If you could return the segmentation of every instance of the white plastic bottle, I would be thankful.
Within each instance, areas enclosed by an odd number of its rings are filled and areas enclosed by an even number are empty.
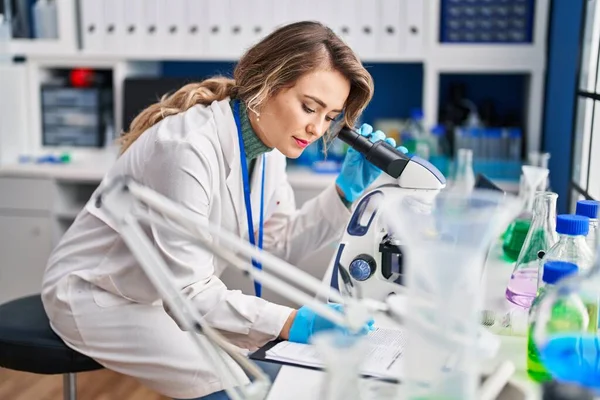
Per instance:
[[[54,39],[58,38],[57,6],[55,0],[37,0],[33,7],[34,34],[37,39]]]

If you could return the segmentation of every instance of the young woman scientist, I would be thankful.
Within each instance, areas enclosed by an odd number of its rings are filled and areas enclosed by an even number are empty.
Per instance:
[[[242,237],[262,236],[264,249],[292,263],[339,237],[350,214],[348,207],[381,172],[355,151],[349,150],[336,183],[298,210],[285,171],[286,157],[297,158],[305,148],[331,130],[333,120],[352,126],[372,97],[373,81],[354,53],[331,30],[317,23],[299,22],[281,28],[247,51],[235,68],[234,79],[216,77],[184,87],[141,112],[123,138],[123,152],[102,182],[125,174]],[[176,399],[198,398],[222,390],[222,382],[207,359],[163,308],[159,296],[106,215],[90,201],[54,250],[44,275],[42,298],[53,329],[71,347],[112,370],[131,376],[158,392]],[[338,328],[303,307],[297,310],[271,303],[259,297],[227,289],[219,277],[226,265],[199,245],[151,226],[147,232],[173,271],[182,292],[194,301],[205,320],[241,348],[254,349],[277,337],[305,343],[318,330]],[[383,133],[363,124],[360,132],[374,141],[385,138]],[[261,190],[264,198],[264,223],[260,226]],[[244,198],[251,185],[250,199]],[[247,201],[252,204],[247,214]]]

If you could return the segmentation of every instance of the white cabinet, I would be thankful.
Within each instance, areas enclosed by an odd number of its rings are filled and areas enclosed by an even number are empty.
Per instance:
[[[12,177],[0,177],[0,303],[23,296],[40,292],[42,278],[46,263],[52,249],[52,232],[53,221],[51,215],[54,190],[54,183],[51,179]]]
[[[7,215],[0,214],[0,304],[12,299],[40,292],[42,278],[44,269],[52,248],[51,241],[51,220],[49,216]]]
[[[59,166],[44,165],[38,168],[34,165],[26,165],[22,168],[29,168],[28,173],[5,170],[0,178],[0,304],[13,299],[40,292],[44,271],[49,257],[54,247],[59,241],[88,200],[100,181],[99,177],[90,177],[85,170],[80,171],[77,179],[73,178],[70,170],[61,170]],[[54,166],[54,172],[63,172],[58,176],[54,176],[49,173]]]

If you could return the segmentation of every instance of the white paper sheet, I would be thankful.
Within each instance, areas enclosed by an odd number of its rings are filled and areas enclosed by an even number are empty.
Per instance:
[[[401,365],[402,355],[406,340],[402,330],[396,329],[377,328],[377,329],[369,333],[366,339],[368,350],[362,365],[362,373],[370,376],[400,379],[401,375]],[[272,360],[297,365],[301,365],[321,368],[325,366],[319,355],[315,346],[311,345],[288,342],[281,342],[266,352],[266,358]]]

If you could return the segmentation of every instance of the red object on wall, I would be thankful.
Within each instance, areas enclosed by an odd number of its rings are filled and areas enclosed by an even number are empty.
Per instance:
[[[78,68],[70,71],[70,82],[73,87],[88,87],[92,86],[95,80],[95,74],[93,70],[88,68]]]

